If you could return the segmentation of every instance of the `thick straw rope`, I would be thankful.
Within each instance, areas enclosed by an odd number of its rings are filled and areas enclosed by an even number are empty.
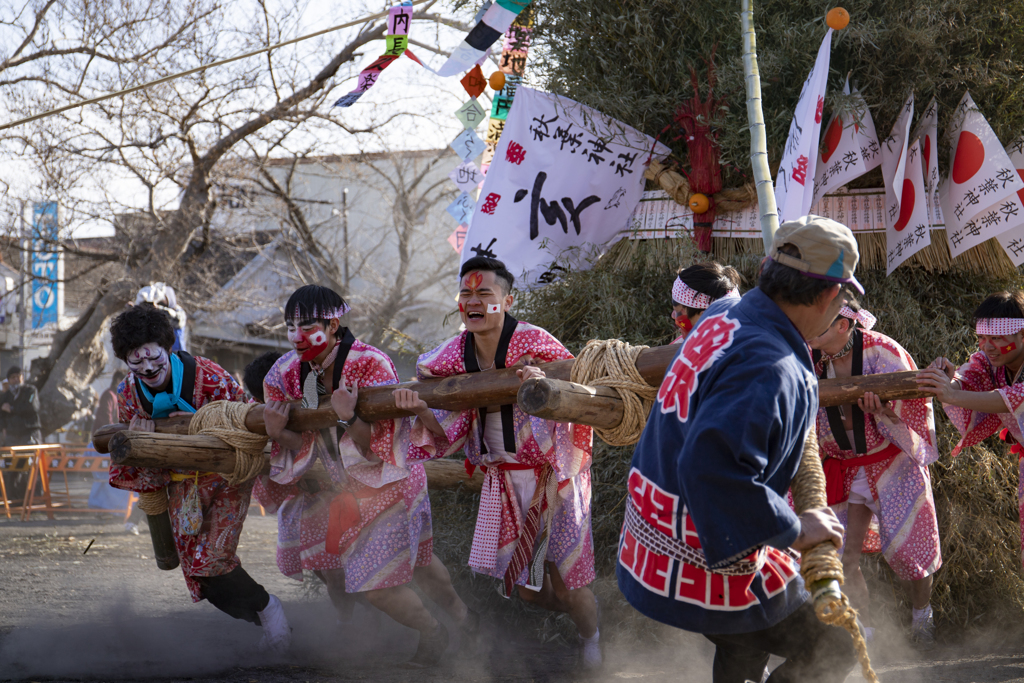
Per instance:
[[[599,437],[611,446],[622,446],[636,443],[639,439],[659,388],[646,383],[636,367],[636,359],[647,346],[632,346],[617,339],[589,341],[574,362],[570,377],[572,382],[592,386],[603,386],[613,388],[618,392],[624,405],[623,418],[619,425],[611,429],[594,428]]]
[[[869,682],[878,683],[878,678],[872,668],[864,639],[857,622],[857,612],[850,605],[847,596],[837,590],[829,590],[827,585],[815,586],[817,582],[837,581],[840,586],[844,583],[842,564],[838,557],[836,548],[830,541],[818,545],[802,553],[801,570],[806,586],[811,593],[816,615],[823,623],[844,628],[851,634],[864,677]],[[815,428],[813,424],[806,438],[801,463],[791,487],[793,498],[797,513],[827,507],[826,482],[821,464]]]
[[[656,160],[652,159],[644,177],[658,183],[674,201],[684,206],[688,205],[693,193],[687,178]],[[753,183],[748,183],[739,188],[726,188],[716,193],[711,197],[717,210],[725,212],[741,211],[757,203],[756,189]]]
[[[268,436],[249,432],[245,426],[245,417],[254,404],[224,401],[214,401],[203,406],[192,416],[189,426],[189,435],[198,434],[216,436],[235,449],[235,463],[233,472],[229,475],[223,475],[229,484],[236,485],[254,478],[261,473],[266,461],[263,451],[268,441]]]
[[[140,493],[138,498],[137,507],[148,515],[157,515],[166,512],[168,507],[168,499],[166,489],[162,488],[156,491]]]

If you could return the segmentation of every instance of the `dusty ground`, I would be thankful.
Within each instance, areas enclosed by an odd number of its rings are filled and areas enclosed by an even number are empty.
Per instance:
[[[29,523],[0,521],[0,680],[74,680],[229,681],[233,683],[282,683],[324,681],[574,681],[575,650],[563,644],[541,643],[529,634],[517,636],[485,614],[487,653],[470,659],[453,654],[436,670],[412,672],[397,667],[415,648],[415,635],[385,617],[377,617],[357,606],[354,624],[340,627],[326,597],[318,597],[279,574],[274,563],[276,519],[257,515],[247,521],[239,550],[244,567],[282,600],[294,630],[295,644],[287,657],[272,659],[255,653],[259,628],[227,617],[206,603],[191,604],[179,570],[161,572],[155,566],[147,531],[137,536],[126,533],[121,522],[109,518],[61,516],[53,522],[38,513]],[[1024,642],[1006,635],[978,640],[971,644],[954,643],[922,655],[909,648],[899,627],[888,625],[871,652],[883,681],[905,682],[944,681],[1024,682]],[[620,644],[637,640],[622,632],[630,621],[612,623],[606,616],[601,635],[608,642],[605,671],[593,681],[639,680],[645,683],[710,681],[711,650],[702,638],[666,628],[657,642],[645,647]]]

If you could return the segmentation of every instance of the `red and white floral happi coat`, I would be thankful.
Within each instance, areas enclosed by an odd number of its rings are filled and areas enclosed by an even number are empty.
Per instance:
[[[277,563],[281,572],[301,582],[303,570],[345,569],[346,592],[359,592],[402,585],[411,581],[414,567],[428,565],[432,555],[432,533],[430,508],[423,463],[407,461],[403,454],[396,462],[395,433],[397,420],[382,420],[371,424],[371,452],[381,460],[373,463],[362,455],[346,433],[338,440],[339,461],[332,458],[319,432],[304,431],[302,448],[294,452],[273,444],[270,476],[260,477],[254,493],[262,506],[278,513],[279,529]],[[369,387],[395,384],[398,380],[394,365],[386,354],[356,339],[343,365],[341,380],[348,386]],[[264,380],[265,400],[288,401],[302,399],[300,379],[301,360],[293,350],[279,359]],[[318,459],[330,474],[334,486],[321,483],[321,491],[310,491],[298,484]],[[331,429],[332,438],[337,438],[336,429]]]
[[[182,469],[176,470],[110,465],[110,483],[113,487],[141,492],[151,492],[167,487],[168,507],[181,568],[193,601],[203,600],[200,584],[192,577],[220,576],[229,572],[239,565],[236,550],[242,526],[248,510],[253,483],[249,481],[236,486],[229,485],[220,475],[200,473],[179,482],[172,482],[171,472],[195,475],[195,471]],[[196,376],[192,403],[197,409],[207,403],[220,400],[244,401],[244,392],[227,371],[208,359],[196,355]],[[136,415],[146,418],[151,417],[143,408],[137,394],[135,373],[130,373],[118,387],[118,418],[127,425]],[[193,487],[198,487],[203,519],[199,535],[180,534],[179,523],[184,500]]]
[[[917,580],[933,574],[942,564],[937,522],[928,466],[938,459],[932,399],[894,400],[892,408],[900,420],[864,414],[865,457],[879,454],[894,445],[901,451],[893,458],[864,466],[870,490],[879,503],[878,534],[871,533],[865,540],[865,552],[882,552],[893,571],[903,580]],[[877,332],[861,330],[863,337],[863,375],[899,372],[918,369],[915,362],[897,342]],[[818,442],[822,459],[834,458],[848,460],[859,456],[852,450],[842,450],[834,437],[825,408],[820,408],[816,420]],[[859,467],[848,467],[843,474],[844,502],[831,505],[845,527],[849,492]]]
[[[994,367],[983,352],[978,351],[971,356],[968,361],[957,370],[955,376],[963,390],[979,392],[997,391],[1003,399],[1008,411],[995,414],[984,413],[946,404],[942,407],[961,435],[961,439],[951,452],[955,456],[964,448],[976,445],[1004,428],[1017,444],[1024,444],[1024,383],[1012,384],[1006,366]],[[1022,544],[1021,559],[1024,566],[1024,458],[1024,451],[1015,447],[1019,457],[1018,507],[1022,534]]]
[[[556,564],[567,588],[574,589],[589,585],[595,577],[591,516],[591,485],[592,429],[586,426],[555,422],[528,415],[515,404],[513,411],[517,449],[514,457],[519,464],[537,466],[549,465],[557,482],[557,494],[551,514],[546,559]],[[509,473],[489,466],[485,475],[469,564],[476,571],[498,578],[503,578],[520,538],[525,514],[516,499],[503,493],[513,490]],[[445,431],[445,438],[435,437],[423,427],[419,420],[407,424],[408,431],[402,438],[408,445],[409,457],[444,456],[464,448],[468,462],[475,466],[488,466],[487,456],[481,454],[481,438],[478,411],[474,409],[458,412],[435,410],[435,415]],[[529,359],[542,363],[574,358],[567,349],[547,331],[524,322],[518,322],[510,341],[505,363],[506,368]],[[420,379],[445,377],[467,372],[463,356],[468,332],[464,332],[418,358],[417,373]],[[525,567],[515,583],[527,585],[529,567]],[[498,477],[508,477],[503,486]]]

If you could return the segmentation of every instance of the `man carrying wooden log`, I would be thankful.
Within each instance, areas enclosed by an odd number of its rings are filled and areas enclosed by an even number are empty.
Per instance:
[[[840,546],[843,530],[830,508],[812,509],[798,516],[787,505],[787,492],[796,473],[817,409],[817,384],[806,340],[822,335],[845,302],[844,284],[863,291],[853,275],[859,256],[851,230],[826,218],[807,216],[780,226],[756,287],[741,299],[725,298],[711,305],[683,344],[664,377],[646,427],[634,453],[628,481],[625,521],[620,539],[617,573],[620,588],[632,606],[653,619],[704,635],[717,646],[712,676],[715,683],[761,682],[771,653],[786,659],[769,678],[773,681],[827,683],[844,681],[856,660],[849,635],[818,620],[789,548],[808,549],[828,540]]]
[[[350,308],[336,292],[318,285],[307,285],[294,292],[284,308],[288,337],[294,348],[276,362],[264,380],[264,419],[268,436],[274,441],[269,478],[261,477],[256,497],[265,508],[279,511],[278,565],[283,574],[301,581],[303,570],[318,572],[334,595],[340,591],[364,594],[368,602],[404,625],[420,632],[418,649],[407,665],[412,669],[438,664],[450,640],[445,626],[434,618],[409,584],[414,580],[419,588],[467,630],[476,630],[477,620],[454,591],[448,571],[432,551],[431,514],[423,464],[408,456],[395,435],[402,419],[366,423],[354,414],[359,388],[395,384],[398,380],[394,365],[385,353],[356,339],[340,320]],[[286,429],[292,402],[301,399],[303,407],[317,407],[320,396],[328,396],[339,420],[334,428],[299,433]],[[302,478],[319,459],[334,483],[318,485]]]
[[[907,584],[913,611],[911,638],[920,645],[934,644],[934,626],[930,601],[933,574],[942,564],[937,521],[928,467],[938,459],[932,402],[929,398],[884,402],[868,391],[856,404],[818,409],[816,424],[818,442],[827,484],[828,502],[846,528],[842,557],[846,591],[862,622],[866,622],[870,596],[860,566],[861,552],[881,552],[897,576]],[[897,342],[872,330],[876,319],[851,297],[827,331],[810,342],[818,378],[847,377],[917,370],[915,362]],[[878,533],[868,531],[873,515],[878,521]],[[865,627],[867,641],[871,640],[873,629]]]
[[[1018,488],[1020,524],[1024,534],[1024,445],[1024,384],[1020,381],[1024,373],[1024,290],[998,292],[987,297],[974,312],[973,317],[979,348],[959,369],[945,357],[938,358],[918,375],[918,385],[940,400],[947,415],[961,434],[961,439],[951,452],[954,457],[964,448],[976,445],[998,432],[1003,440],[1013,444],[1011,452],[1018,455],[1020,476]],[[1021,560],[1024,564],[1024,536],[1022,536]]]
[[[245,572],[235,552],[251,496],[253,481],[231,486],[218,474],[178,469],[164,469],[110,465],[110,484],[143,494],[165,490],[179,562],[194,603],[204,598],[227,615],[263,626],[262,649],[280,652],[288,648],[292,634],[280,602]],[[130,372],[118,387],[118,418],[133,431],[154,432],[153,418],[192,413],[210,401],[243,401],[243,391],[223,368],[204,358],[170,350],[176,339],[169,315],[154,307],[141,306],[130,308],[116,317],[110,326],[111,341],[115,356],[126,363]]]
[[[469,563],[474,570],[503,580],[503,596],[510,597],[515,586],[522,599],[553,611],[568,613],[581,633],[581,664],[588,670],[601,666],[596,598],[588,587],[595,577],[590,503],[592,430],[588,427],[533,418],[514,405],[494,406],[458,412],[432,411],[414,393],[408,406],[417,414],[410,436],[410,455],[423,446],[438,456],[465,448],[468,467],[485,467],[485,477]],[[501,261],[477,256],[462,264],[459,308],[465,331],[419,358],[418,369],[420,380],[525,364],[518,374],[522,380],[545,375],[527,363],[566,360],[573,356],[548,332],[513,318],[507,313],[513,302],[512,289],[514,278]]]

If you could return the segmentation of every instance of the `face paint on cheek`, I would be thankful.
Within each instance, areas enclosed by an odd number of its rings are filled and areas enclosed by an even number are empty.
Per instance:
[[[314,359],[327,348],[327,334],[322,330],[317,329],[308,334],[303,334],[304,340],[308,346],[300,352],[300,359],[304,361],[310,361]]]
[[[1017,349],[1017,345],[1015,342],[1011,342],[1009,345],[1000,347],[999,348],[1000,353],[1004,355],[1012,352]]]
[[[463,303],[459,303],[458,306],[459,312],[461,313],[465,312],[465,306]]]
[[[487,314],[495,314],[500,312],[501,308],[500,304],[487,304]]]

